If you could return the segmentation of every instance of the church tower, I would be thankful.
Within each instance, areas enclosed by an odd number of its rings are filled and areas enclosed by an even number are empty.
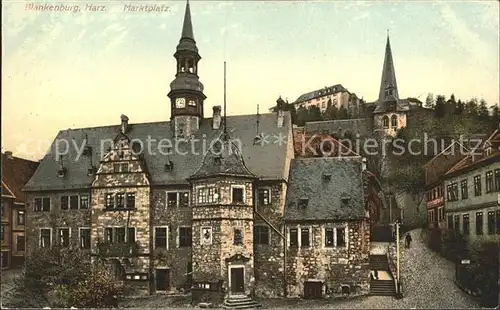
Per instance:
[[[190,9],[189,0],[187,0],[181,37],[174,56],[177,62],[175,79],[170,84],[170,92],[167,94],[171,101],[171,118],[172,128],[175,133],[175,137],[184,138],[188,138],[198,130],[200,121],[203,119],[203,103],[206,98],[203,92],[204,88],[203,84],[199,81],[198,72],[198,64],[201,58],[194,38]]]
[[[406,113],[409,108],[404,101],[400,100],[399,96],[393,59],[389,36],[388,33],[387,38],[381,81],[378,98],[374,112],[374,121],[375,131],[381,133],[385,136],[395,136],[398,129],[406,127],[407,119]]]

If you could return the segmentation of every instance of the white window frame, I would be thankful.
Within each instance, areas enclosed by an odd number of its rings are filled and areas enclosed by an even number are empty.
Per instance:
[[[235,184],[231,185],[231,203],[233,203],[233,189],[237,188],[238,189],[242,189],[243,191],[243,200],[242,204],[246,204],[246,186],[244,185],[233,185]]]
[[[50,230],[50,244],[48,248],[52,248],[53,242],[53,229],[49,227],[43,227],[39,228],[39,248],[42,248],[41,243],[42,245],[42,238],[41,231],[44,230]]]
[[[84,230],[89,230],[90,234],[90,246],[89,250],[91,247],[91,243],[92,245],[91,238],[91,227],[79,227],[78,230],[78,241],[79,245],[78,248],[81,249],[87,249],[82,247],[82,238],[81,231]]]
[[[51,212],[53,208],[53,199],[50,197],[38,196],[40,197],[34,197],[33,200],[33,211],[36,212]],[[49,199],[49,209],[48,211],[44,211],[43,208],[43,200],[45,199]],[[41,199],[41,208],[40,210],[36,210],[36,202],[35,204],[36,199]],[[69,209],[69,205],[68,203],[68,207]]]
[[[194,199],[194,203],[196,204],[207,205],[220,203],[221,199],[221,191],[219,186],[211,185],[199,185],[195,187]],[[208,196],[208,190],[211,188],[215,188],[218,190],[216,196],[214,194],[214,199],[218,200],[216,201],[218,202],[199,202],[199,190],[202,189],[207,190],[207,198]]]
[[[260,190],[268,190],[269,192],[269,203],[266,205],[271,205],[272,203],[272,188],[267,186],[263,187],[259,187],[257,190],[257,201],[259,204],[260,207],[260,198],[259,194]],[[266,206],[265,204],[262,206]]]
[[[314,240],[313,235],[313,227],[311,226],[304,226],[298,225],[296,226],[288,227],[287,232],[287,247],[290,248],[290,230],[293,229],[297,229],[298,236],[297,237],[297,247],[298,249],[303,248],[302,243],[302,229],[308,229],[309,231],[309,246],[304,248],[306,248],[306,249],[315,247],[314,246],[313,241]]]
[[[245,240],[245,233],[244,226],[234,226],[233,229],[233,245],[236,246],[244,246]],[[241,244],[234,244],[235,234],[236,230],[240,230],[242,237]]]
[[[61,234],[60,236],[60,231],[64,229],[68,229],[68,247],[72,246],[71,245],[71,238],[72,232],[70,227],[56,227],[57,237],[59,239],[57,239],[60,243]],[[62,246],[62,244],[59,245]]]
[[[200,244],[203,246],[208,245],[212,245],[213,243],[213,228],[210,226],[203,226],[201,227],[200,228]],[[210,231],[210,241],[209,243],[205,243],[203,242],[204,238],[203,233],[204,229],[209,229]]]
[[[345,225],[326,225],[321,228],[321,232],[322,248],[325,249],[331,249],[346,248],[346,250],[349,246],[349,233],[348,224],[343,224]],[[333,236],[334,240],[333,244],[334,245],[329,247],[325,246],[326,240],[326,229],[333,229]],[[338,244],[337,229],[344,229],[344,240],[345,246],[343,246],[339,247]]]
[[[164,228],[166,231],[166,245],[165,249],[168,250],[169,248],[169,226],[154,226],[153,235],[154,239],[154,249],[158,248],[157,247],[156,244],[156,229],[159,228]]]

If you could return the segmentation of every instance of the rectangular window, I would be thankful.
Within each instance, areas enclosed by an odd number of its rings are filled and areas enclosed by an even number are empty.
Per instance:
[[[116,196],[116,207],[119,208],[123,208],[124,206],[125,201],[124,203],[125,194],[123,193],[117,193]]]
[[[495,191],[500,191],[500,169],[495,169],[494,173],[495,183]]]
[[[483,213],[481,212],[476,212],[476,234],[478,235],[482,235],[483,233]]]
[[[481,177],[482,176],[478,175],[474,177],[474,188],[475,196],[480,196],[482,194],[481,183]]]
[[[452,215],[448,215],[447,226],[448,226],[448,230],[453,230],[454,225],[453,224],[453,217]]]
[[[448,186],[447,184],[447,199],[448,201],[452,201],[452,188],[450,183]]]
[[[2,225],[0,225],[0,240],[4,240],[4,226]]]
[[[59,244],[60,246],[64,247],[68,247],[70,242],[70,232],[69,228],[60,228],[59,230],[58,228]]]
[[[233,231],[233,245],[243,245],[243,233],[242,229],[238,228],[235,228]]]
[[[434,221],[434,210],[429,210],[428,213],[428,223],[433,223]]]
[[[116,242],[119,243],[125,243],[126,239],[125,232],[125,228],[123,227],[119,227],[115,228],[115,234]]]
[[[343,228],[336,228],[336,246],[339,247],[345,247],[346,245],[346,236],[345,231],[346,229],[342,227]]]
[[[290,234],[290,247],[298,247],[298,229],[294,228],[293,228],[289,230]]]
[[[89,203],[90,197],[87,195],[84,195],[80,196],[80,209],[88,209],[89,207]]]
[[[135,193],[127,193],[126,196],[126,207],[131,209],[135,208]]]
[[[269,243],[269,228],[265,226],[255,226],[254,229],[254,244],[263,245],[268,245]]]
[[[332,228],[325,228],[325,247],[334,247],[335,244],[334,239],[334,229]]]
[[[438,219],[440,222],[444,221],[445,217],[444,212],[444,207],[440,207],[439,209],[438,207],[438,215],[439,213]]]
[[[455,201],[459,199],[458,192],[458,183],[453,183],[452,186],[452,195],[453,201]]]
[[[496,230],[497,234],[500,234],[500,210],[497,210],[496,213]]]
[[[189,192],[185,191],[187,192],[179,192],[179,207],[183,207],[184,208],[189,206]]]
[[[131,244],[136,242],[136,228],[134,227],[128,227],[127,234],[127,241],[130,245]]]
[[[460,231],[460,217],[459,215],[455,215],[454,218],[454,230],[458,232]]]
[[[25,251],[25,236],[18,236],[20,235],[16,236],[16,245],[17,251]]]
[[[495,234],[495,226],[496,222],[495,217],[495,212],[493,211],[489,211],[487,216],[488,226],[488,234]]]
[[[201,245],[212,245],[212,227],[201,227],[200,231],[201,237],[200,235]]]
[[[218,188],[212,187],[206,187],[204,188],[199,188],[197,192],[197,200],[199,204],[213,203],[217,203],[219,200],[218,192]]]
[[[155,248],[167,248],[167,236],[168,232],[167,231],[167,227],[155,227]]]
[[[167,208],[176,207],[177,207],[177,192],[168,192],[167,195]]]
[[[122,163],[121,166],[121,172],[129,172],[129,164],[127,163]]]
[[[114,198],[113,194],[108,194],[110,193],[106,194],[105,205],[106,208],[114,208]]]
[[[264,205],[269,205],[270,203],[270,189],[264,188],[258,190],[259,205],[263,206]]]
[[[179,227],[179,247],[191,247],[192,245],[192,228],[190,227]]]
[[[21,210],[18,210],[17,213],[17,225],[25,225],[25,211]]]
[[[486,172],[486,193],[490,193],[490,192],[494,191],[494,186],[493,171],[490,171]]]
[[[470,231],[470,227],[469,216],[468,214],[464,214],[463,217],[463,231],[464,235],[469,235]]]
[[[301,228],[301,247],[310,247],[310,230],[307,228]]]
[[[462,200],[467,199],[468,199],[468,187],[467,180],[462,180],[461,183],[461,194]]]
[[[113,228],[109,227],[108,227],[106,228],[105,229],[105,237],[106,243],[113,243],[114,240],[113,235]]]
[[[69,197],[67,196],[61,196],[60,202],[61,204],[61,210],[68,210],[69,208]]]
[[[78,209],[79,205],[79,199],[78,195],[73,195],[69,197],[69,207],[71,210],[75,210]]]
[[[40,244],[39,242],[40,248],[50,248],[51,246],[51,229],[46,229],[42,228],[41,230],[40,228]]]
[[[113,172],[115,173],[119,173],[120,171],[120,165],[119,163],[115,163],[114,165],[113,163]]]
[[[50,211],[51,204],[50,197],[45,197],[43,198],[35,198],[34,201],[34,211]]]
[[[243,203],[244,201],[244,188],[238,187],[233,187],[232,190],[232,202],[235,203]]]
[[[80,228],[80,237],[79,235],[80,243],[80,248],[85,249],[90,249],[91,237],[91,232],[90,228]]]

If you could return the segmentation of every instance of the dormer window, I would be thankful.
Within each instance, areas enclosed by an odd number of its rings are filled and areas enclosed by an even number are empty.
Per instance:
[[[88,156],[90,156],[92,153],[92,147],[87,145],[87,147],[86,145],[83,151],[83,155]]]
[[[253,143],[254,145],[261,144],[262,144],[262,138],[261,134],[257,134],[254,138]]]
[[[67,171],[66,168],[62,167],[64,168],[59,169],[57,173],[58,177],[63,178],[65,175]]]
[[[492,151],[491,145],[490,147],[486,148],[484,152],[484,156],[490,156]]]
[[[348,204],[350,201],[351,197],[347,195],[343,195],[342,194],[341,199],[342,204]]]
[[[214,159],[214,164],[217,165],[221,165],[221,156],[215,156]]]
[[[92,167],[87,170],[87,174],[88,176],[92,176],[95,172],[95,168],[93,167]]]
[[[308,205],[309,199],[307,198],[301,198],[300,200],[299,198],[298,207],[301,209],[305,209]]]
[[[173,162],[169,160],[165,165],[164,168],[165,172],[170,172],[172,171],[174,166]]]
[[[324,182],[329,182],[331,179],[331,174],[327,173],[323,173],[323,174],[322,178]]]

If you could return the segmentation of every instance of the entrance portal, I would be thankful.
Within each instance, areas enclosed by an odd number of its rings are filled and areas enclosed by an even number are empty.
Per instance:
[[[168,269],[156,269],[156,290],[159,291],[169,291],[170,289],[170,270]]]
[[[234,267],[229,269],[230,273],[231,289],[231,293],[234,294],[243,294],[244,292],[244,268],[242,267]]]

